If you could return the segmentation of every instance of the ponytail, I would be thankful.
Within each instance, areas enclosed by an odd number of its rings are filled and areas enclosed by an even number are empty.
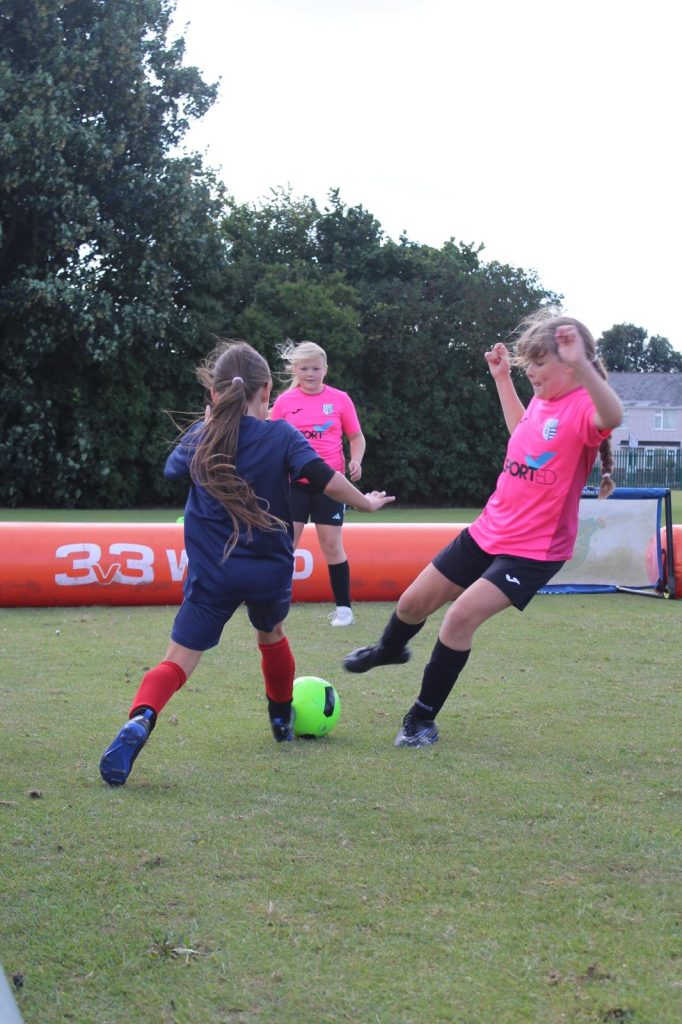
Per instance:
[[[615,489],[615,484],[612,478],[612,474],[614,469],[614,458],[611,437],[609,436],[602,441],[599,447],[599,454],[601,466],[601,478],[598,497],[602,499],[608,498],[612,494]],[[607,374],[605,366],[599,356],[595,354],[592,361],[600,377],[605,380],[607,379]]]

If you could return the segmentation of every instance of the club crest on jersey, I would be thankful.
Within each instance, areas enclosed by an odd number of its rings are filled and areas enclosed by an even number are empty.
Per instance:
[[[559,424],[558,419],[550,418],[545,421],[542,430],[542,435],[545,440],[552,440],[556,436]]]
[[[323,413],[326,415],[330,415],[334,412],[334,407],[333,403],[325,403],[322,407]]]

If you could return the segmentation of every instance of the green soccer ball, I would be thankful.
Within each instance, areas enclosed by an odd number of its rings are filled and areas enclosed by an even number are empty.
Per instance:
[[[292,705],[295,712],[294,732],[297,737],[322,737],[331,731],[339,720],[341,708],[339,696],[333,685],[318,677],[305,676],[294,679]]]

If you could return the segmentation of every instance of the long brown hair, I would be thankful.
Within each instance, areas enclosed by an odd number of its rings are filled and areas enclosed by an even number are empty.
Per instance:
[[[287,524],[269,512],[265,500],[259,498],[247,482],[235,472],[240,423],[249,402],[262,388],[271,384],[271,374],[267,361],[244,340],[221,340],[195,371],[199,381],[214,398],[191,460],[190,473],[192,480],[203,488],[226,509],[232,524],[232,533],[224,549],[223,558],[227,558],[237,543],[240,529],[246,528],[248,542],[255,527],[265,530],[287,530]]]
[[[591,333],[583,323],[571,317],[557,314],[552,309],[543,309],[527,317],[519,327],[520,334],[515,345],[512,361],[513,365],[523,367],[548,353],[558,355],[558,348],[555,336],[557,328],[561,326],[574,326],[582,338],[586,354],[601,377],[606,381],[607,375],[606,368],[597,354],[596,343]],[[599,491],[599,498],[606,498],[616,489],[612,477],[614,466],[614,459],[611,438],[609,437],[600,442],[599,451],[602,476]]]

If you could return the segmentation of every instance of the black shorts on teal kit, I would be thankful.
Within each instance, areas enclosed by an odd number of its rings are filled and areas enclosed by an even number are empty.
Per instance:
[[[432,561],[435,568],[454,584],[465,589],[482,577],[494,584],[518,610],[522,611],[536,594],[564,566],[564,561],[541,561],[503,554],[492,555],[484,551],[470,535],[468,529],[464,528],[458,537],[436,555]]]
[[[343,526],[345,505],[328,497],[323,493],[312,489],[309,485],[295,482],[290,487],[290,502],[292,521],[305,524],[309,521],[317,525]]]
[[[171,633],[171,639],[182,646],[195,651],[205,651],[218,645],[224,627],[240,605],[245,604],[250,622],[254,629],[264,632],[270,632],[288,616],[291,600],[291,586],[278,598],[266,600],[245,602],[241,600],[227,601],[221,605],[197,602],[191,599],[186,599],[181,606],[175,618]]]

